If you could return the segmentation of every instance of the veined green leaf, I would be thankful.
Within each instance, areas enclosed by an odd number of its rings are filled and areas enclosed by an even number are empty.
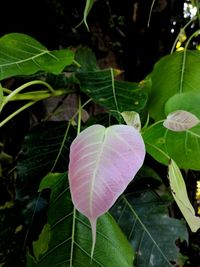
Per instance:
[[[152,155],[156,160],[164,164],[168,165],[170,161],[170,157],[174,159],[180,168],[187,169],[200,170],[200,126],[199,124],[189,129],[187,129],[183,132],[174,132],[164,127],[163,126],[161,121],[154,124],[149,127],[144,131],[143,135],[148,153]],[[196,120],[200,120],[200,110],[199,106],[200,100],[200,92],[185,92],[187,93],[177,94],[171,97],[167,102],[165,106],[165,111],[166,115],[174,112],[177,110],[184,110],[191,113],[196,116]]]
[[[58,74],[64,70],[65,66],[72,64],[74,58],[74,54],[71,50],[67,49],[60,50],[50,51],[45,47],[33,38],[27,35],[20,33],[11,33],[7,34],[0,38],[0,80],[13,76],[20,75],[28,75],[33,74],[39,71],[49,72],[54,74]]]
[[[44,250],[41,249],[36,251],[36,246],[34,247],[33,256],[27,254],[28,263],[27,267],[47,267],[51,266],[68,267],[84,267],[88,266],[95,267],[110,267],[111,262],[113,267],[117,267],[121,266],[126,267],[132,267],[134,258],[133,250],[117,224],[110,214],[106,214],[99,219],[97,226],[97,239],[96,248],[92,260],[90,257],[91,243],[92,245],[91,231],[89,221],[82,215],[75,210],[71,201],[70,193],[68,185],[66,172],[62,174],[56,173],[51,173],[42,180],[40,187],[40,190],[49,188],[51,191],[47,223],[51,227],[48,227],[49,234],[40,234],[39,244],[48,243],[47,245],[43,244]],[[48,251],[46,249],[48,245]]]
[[[168,210],[168,206],[171,200],[166,197],[159,197],[157,194],[150,190],[146,190],[129,194],[123,195],[111,210],[111,212],[131,243],[137,255],[135,265],[138,267],[170,267],[174,266],[171,261],[178,263],[179,259],[179,250],[176,244],[176,240],[180,239],[181,241],[189,239],[185,222],[169,217]]]
[[[192,231],[192,232],[196,232],[200,227],[200,217],[195,216],[195,211],[189,200],[185,183],[180,170],[179,169],[175,161],[172,159],[169,165],[168,176],[169,177],[172,194],[178,206],[186,220]]]
[[[144,91],[144,87],[147,86],[148,88],[148,82],[145,82],[142,84],[128,82],[115,80],[115,77],[117,73],[117,70],[111,69],[107,69],[105,70],[100,70],[87,72],[77,73],[77,77],[80,82],[80,89],[84,92],[90,97],[97,103],[104,107],[113,115],[120,121],[121,116],[120,113],[124,111],[132,111],[141,112],[144,108],[146,104],[147,100],[147,95]]]
[[[167,129],[163,126],[163,122],[161,121],[154,124],[149,127],[144,131],[143,136],[147,152],[159,162],[163,164],[168,165],[171,157],[175,160],[179,167],[185,169],[200,170],[200,124],[190,129],[183,132],[174,132]]]
[[[152,86],[151,91],[149,95],[149,107],[150,117],[156,120],[163,119],[165,116],[164,110],[165,104],[169,98],[176,94],[180,94],[191,91],[195,92],[199,92],[200,88],[200,51],[194,50],[184,50],[184,51],[171,54],[166,56],[161,59],[156,63],[152,72],[149,76],[152,80]]]

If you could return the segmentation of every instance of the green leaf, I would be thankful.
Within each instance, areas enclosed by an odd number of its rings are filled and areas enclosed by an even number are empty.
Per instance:
[[[48,247],[50,240],[51,237],[50,226],[51,225],[47,224],[43,227],[43,229],[40,235],[38,240],[33,242],[33,249],[36,259],[39,260],[40,255],[41,255],[47,252],[48,251]]]
[[[184,222],[176,219],[170,218],[168,212],[168,207],[170,203],[166,198],[160,197],[155,193],[150,190],[146,190],[144,191],[137,192],[130,194],[124,195],[116,204],[112,209],[111,212],[130,241],[137,255],[135,265],[138,267],[170,267],[175,266],[170,262],[174,262],[178,263],[179,259],[179,250],[176,244],[176,240],[180,239],[181,241],[188,240],[188,235],[186,226]]]
[[[86,0],[86,3],[84,11],[84,16],[83,20],[89,32],[89,28],[87,22],[87,17],[95,1],[96,0]]]
[[[171,159],[170,165],[169,163],[168,176],[170,181],[170,185],[172,193],[173,196],[176,202],[187,222],[192,232],[196,232],[200,227],[200,217],[195,216],[195,211],[189,200],[185,183],[181,173],[175,161]]]
[[[75,60],[79,63],[81,67],[81,71],[90,71],[97,70],[98,68],[96,57],[92,50],[89,47],[85,46],[79,46],[77,50],[76,51],[75,56]]]
[[[82,25],[82,23],[84,23],[88,31],[89,31],[89,28],[87,22],[87,18],[90,11],[95,2],[95,0],[86,0],[86,2],[84,10],[83,18],[80,23],[76,26],[76,28]]]
[[[200,91],[196,92],[188,92],[180,94],[176,94],[170,98],[169,99],[166,103],[165,106],[165,114],[167,115],[177,110],[184,110],[190,112],[195,115],[200,119],[200,110],[199,106],[200,100]]]
[[[68,122],[45,122],[47,123],[42,123],[38,126],[34,127],[30,133],[26,136],[24,141],[22,145],[22,149],[19,155],[17,163],[17,184],[19,188],[22,187],[27,186],[25,192],[29,191],[29,189],[31,193],[33,189],[37,187],[40,180],[43,177],[54,168],[55,171],[63,172],[67,170],[68,166],[69,147],[72,141],[76,135],[76,131],[72,126],[67,133]]]
[[[99,219],[97,226],[97,241],[93,259],[90,258],[91,244],[92,246],[91,231],[90,224],[86,218],[75,210],[72,204],[67,179],[66,173],[61,174],[57,173],[51,173],[42,180],[40,187],[40,190],[48,188],[51,189],[50,203],[49,204],[47,224],[50,225],[49,230],[50,233],[45,235],[40,235],[39,243],[48,243],[48,250],[38,255],[34,248],[34,256],[27,255],[28,261],[28,267],[43,267],[47,266],[72,267],[84,267],[88,266],[95,267],[99,266],[104,267],[110,267],[110,263],[112,263],[112,267],[117,267],[121,266],[126,267],[132,267],[134,258],[133,251],[129,243],[110,214],[106,214]],[[49,236],[50,240],[45,237]]]
[[[0,85],[0,109],[1,111],[1,106],[2,108],[4,94],[3,93],[3,88],[1,84]]]
[[[122,81],[116,80],[115,79],[116,74],[118,74],[118,70],[110,69],[105,70],[100,70],[88,72],[77,73],[77,77],[80,82],[80,89],[84,92],[90,97],[97,103],[104,107],[113,115],[120,121],[121,117],[120,113],[124,111],[132,111],[141,112],[144,108],[146,104],[147,100],[147,96],[142,87],[148,86],[148,83],[144,82],[144,84],[140,84]]]
[[[165,108],[165,104],[169,98],[176,94],[180,94],[191,91],[196,92],[200,91],[200,51],[184,50],[184,51],[171,54],[166,56],[161,59],[156,63],[152,72],[149,76],[152,80],[152,86],[151,91],[149,95],[149,108],[150,116],[157,121],[165,117],[164,108]]]
[[[164,164],[168,165],[171,157],[176,161],[176,162],[180,168],[187,169],[200,170],[200,126],[199,124],[196,126],[183,132],[174,132],[167,129],[163,127],[162,122],[157,122],[146,129],[143,134],[143,137],[146,145],[147,151],[150,154],[158,161]],[[166,115],[167,115],[177,110],[183,110],[190,112],[200,119],[200,111],[199,107],[200,99],[200,92],[187,92],[185,93],[175,95],[168,100],[165,106],[165,111]]]
[[[62,72],[66,65],[71,65],[73,62],[74,54],[71,50],[67,49],[60,50],[50,51],[45,47],[33,38],[27,35],[19,33],[11,33],[7,34],[0,38],[0,80],[10,77],[18,75],[28,75],[33,74],[39,71],[49,72],[54,74],[58,74]]]
[[[154,124],[147,128],[143,134],[143,136],[146,147],[148,153],[159,162],[163,164],[168,165],[170,161],[170,158],[173,158],[176,162],[178,164],[179,168],[196,170],[200,170],[200,124],[184,132],[174,132],[167,129],[163,126],[163,121]]]

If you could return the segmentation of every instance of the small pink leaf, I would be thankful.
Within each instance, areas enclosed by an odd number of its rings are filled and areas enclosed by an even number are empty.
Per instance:
[[[72,199],[76,209],[85,215],[89,220],[91,224],[93,237],[93,243],[91,255],[93,254],[96,238],[96,221],[98,217],[107,212],[126,188],[141,167],[143,163],[145,155],[145,146],[142,138],[139,132],[131,126],[123,125],[116,125],[106,128],[100,125],[93,125],[84,130],[76,137],[71,146],[70,150],[69,177],[69,181]]]
[[[163,122],[164,127],[170,130],[177,132],[185,131],[193,127],[199,123],[199,119],[193,114],[187,111],[182,110],[178,110],[169,114],[168,113],[167,119]]]

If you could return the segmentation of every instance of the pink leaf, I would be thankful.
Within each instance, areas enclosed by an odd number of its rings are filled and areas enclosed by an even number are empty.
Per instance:
[[[195,126],[199,123],[199,119],[193,114],[190,112],[182,110],[178,110],[168,114],[168,115],[166,119],[163,123],[163,126],[168,129],[172,131],[179,132],[185,131]]]
[[[145,155],[145,148],[143,140],[139,132],[131,126],[123,125],[116,125],[106,128],[100,125],[93,125],[84,130],[76,137],[71,146],[70,150],[69,177],[69,181],[72,199],[75,208],[87,217],[91,223],[93,238],[93,243],[91,255],[93,254],[96,238],[96,222],[98,217],[107,212],[126,188],[141,167],[143,163]]]

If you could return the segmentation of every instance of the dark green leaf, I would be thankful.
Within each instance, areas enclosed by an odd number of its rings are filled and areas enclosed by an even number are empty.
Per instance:
[[[171,262],[178,262],[179,252],[176,242],[178,239],[188,241],[188,234],[185,222],[175,219],[169,217],[168,210],[169,201],[163,197],[161,198],[150,190],[137,193],[126,195],[121,198],[112,209],[111,212],[130,241],[136,253],[136,267],[165,267],[174,266]]]
[[[81,71],[91,71],[96,70],[98,69],[96,57],[92,50],[89,47],[85,46],[80,46],[76,51],[75,56],[75,60],[79,63],[81,67]]]
[[[68,166],[69,147],[72,141],[76,135],[76,131],[71,127],[69,132],[64,141],[64,136],[67,130],[68,124],[67,122],[46,122],[48,123],[43,123],[33,129],[30,134],[26,136],[24,142],[22,146],[22,150],[19,156],[17,163],[18,183],[18,187],[25,186],[26,182],[30,189],[38,186],[38,183],[43,176],[50,172],[55,164],[54,170],[63,172],[67,170]],[[61,147],[63,141],[63,147]],[[60,157],[57,159],[58,155]]]
[[[143,110],[145,106],[147,101],[147,96],[145,92],[144,94],[143,86],[149,86],[145,82],[144,85],[128,82],[116,80],[114,78],[117,73],[117,70],[111,69],[105,70],[99,70],[91,72],[84,72],[77,74],[77,76],[80,82],[80,86],[81,90],[87,94],[88,96],[92,98],[94,102],[99,104],[104,107],[113,115],[120,121],[120,113],[124,111],[135,111],[139,113]]]
[[[47,267],[51,266],[68,267],[84,267],[88,266],[95,267],[99,266],[104,267],[111,267],[109,266],[116,267],[122,266],[125,267],[132,267],[134,256],[130,245],[118,226],[109,213],[99,218],[97,225],[97,240],[93,257],[92,262],[90,256],[92,241],[90,224],[86,218],[75,210],[72,204],[66,174],[51,173],[43,179],[40,186],[40,190],[50,188],[51,190],[50,204],[49,205],[47,226],[44,227],[45,231],[40,236],[40,240],[38,240],[39,249],[34,248],[34,257],[28,255],[28,267]],[[48,234],[46,230],[50,231]]]
[[[31,37],[27,35],[19,33],[11,33],[7,34],[0,38],[0,80],[10,77],[18,75],[28,75],[33,74],[39,71],[49,72],[54,74],[58,74],[63,71],[64,67],[73,63],[74,53],[70,50],[66,49],[54,51],[50,51],[45,47],[37,41]]]

